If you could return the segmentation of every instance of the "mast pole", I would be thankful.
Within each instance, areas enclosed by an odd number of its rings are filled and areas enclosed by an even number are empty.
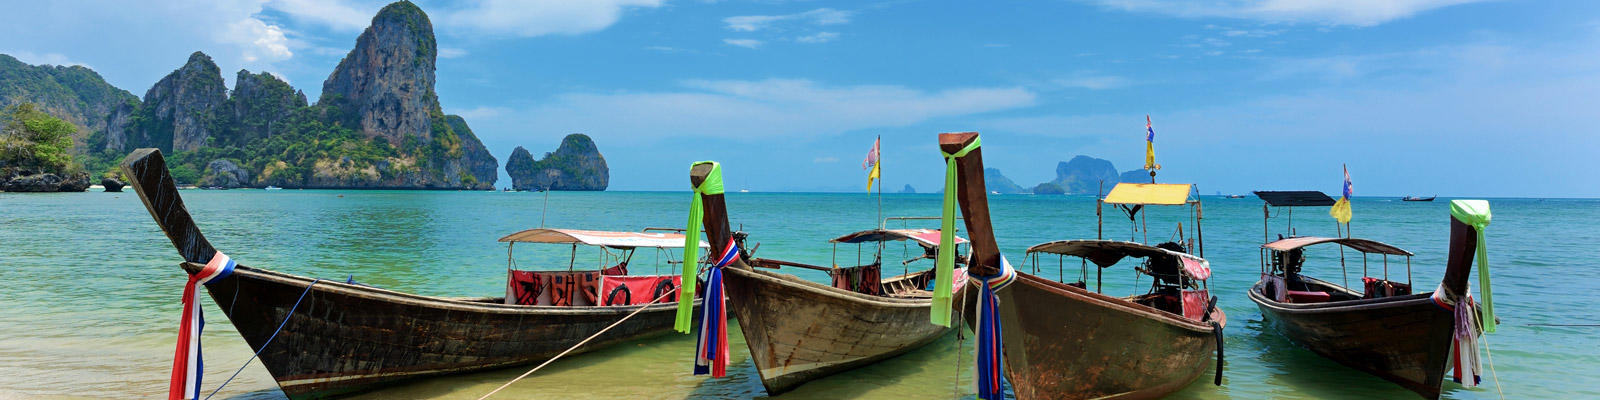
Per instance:
[[[879,144],[878,153],[879,158],[875,167],[879,171],[878,178],[879,182],[878,189],[877,214],[877,225],[880,230],[886,228],[886,221],[882,218],[883,212],[882,204],[883,202],[883,187],[886,183],[884,181],[881,166],[882,161],[881,140],[880,134],[874,142]],[[882,243],[880,240],[879,250],[880,256],[883,247]]]

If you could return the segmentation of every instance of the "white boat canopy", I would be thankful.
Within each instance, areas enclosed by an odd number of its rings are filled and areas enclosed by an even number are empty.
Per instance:
[[[640,247],[657,248],[682,248],[685,243],[685,236],[677,233],[649,232],[622,232],[549,228],[536,228],[513,233],[500,238],[498,242],[568,244],[580,244],[613,248],[631,249]],[[699,247],[708,248],[708,244],[703,240],[699,242]]]

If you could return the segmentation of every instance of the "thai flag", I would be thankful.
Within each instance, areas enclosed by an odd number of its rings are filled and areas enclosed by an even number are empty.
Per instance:
[[[1153,135],[1154,137],[1153,127],[1149,115],[1147,115],[1147,142],[1153,142]]]
[[[862,166],[864,170],[870,169],[877,164],[880,156],[880,146],[881,138],[874,141],[874,144],[867,154],[867,155],[863,162]]]
[[[1352,198],[1352,185],[1350,177],[1348,171],[1347,165],[1343,167],[1344,175],[1343,191],[1342,193],[1344,198]]]
[[[175,352],[168,400],[199,399],[201,382],[203,374],[203,362],[201,354],[201,335],[204,322],[201,314],[199,285],[213,283],[232,274],[236,264],[230,257],[218,251],[200,271],[190,275],[185,287],[183,298],[183,316],[180,320],[179,333]]]
[[[698,340],[693,375],[709,374],[714,378],[726,377],[726,368],[729,355],[727,336],[727,321],[722,269],[736,259],[740,253],[738,247],[731,239],[719,259],[708,272],[706,292],[703,296],[703,310],[700,333]]]

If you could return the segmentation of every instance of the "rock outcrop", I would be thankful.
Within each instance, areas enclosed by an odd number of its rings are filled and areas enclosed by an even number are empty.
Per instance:
[[[1104,184],[1104,189],[1108,190],[1121,180],[1120,176],[1111,161],[1079,155],[1066,162],[1057,163],[1056,172],[1056,179],[1047,182],[1059,187],[1064,194],[1094,194],[1099,192]]]
[[[527,150],[520,146],[514,149],[506,165],[506,170],[513,182],[513,190],[524,190],[602,191],[607,188],[609,181],[609,171],[604,159],[591,138],[583,134],[570,134],[563,139],[561,144],[555,152],[547,153],[543,159],[535,161]]]
[[[115,178],[109,177],[101,178],[101,184],[103,187],[105,192],[122,192],[122,188],[127,185],[126,183]]]
[[[137,121],[125,143],[137,147],[157,147],[166,152],[195,150],[207,144],[207,140],[212,134],[211,118],[215,109],[227,100],[228,91],[220,74],[220,70],[209,56],[197,51],[192,54],[183,66],[163,78],[147,91]]]
[[[34,173],[24,172],[0,182],[0,191],[11,192],[84,192],[90,185],[89,175],[85,172],[67,173],[60,174],[52,173]]]
[[[249,173],[230,160],[218,159],[208,163],[197,186],[208,187],[238,188],[249,186],[251,181]]]
[[[349,121],[368,137],[381,137],[396,145],[401,144],[407,135],[415,135],[425,143],[432,139],[431,119],[439,113],[440,107],[434,91],[436,46],[431,23],[422,10],[410,2],[402,1],[385,6],[372,20],[371,25],[357,39],[356,47],[343,59],[325,81],[319,103],[343,109]]]
[[[1015,183],[1010,179],[1002,175],[1000,170],[993,168],[984,168],[984,178],[986,189],[991,192],[1005,194],[1013,194],[1028,193],[1028,191]]]
[[[1120,174],[1119,178],[1120,182],[1139,183],[1149,183],[1151,179],[1149,171],[1141,169],[1137,169],[1135,170],[1125,171]]]
[[[912,185],[907,184],[897,193],[908,194],[914,194],[918,192],[911,186]]]

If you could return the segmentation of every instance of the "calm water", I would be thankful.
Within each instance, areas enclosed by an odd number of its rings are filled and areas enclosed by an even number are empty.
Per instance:
[[[183,283],[176,254],[133,193],[0,194],[0,398],[149,398],[165,395]],[[482,296],[503,294],[505,251],[497,237],[540,224],[541,193],[358,191],[184,191],[184,198],[209,240],[245,265],[328,279],[354,278],[377,286],[429,295]],[[1495,374],[1506,398],[1600,398],[1600,327],[1541,327],[1537,324],[1600,324],[1600,262],[1592,248],[1600,239],[1600,200],[1496,199],[1488,239],[1501,331],[1487,336],[1494,374],[1485,365],[1485,386],[1471,390],[1445,382],[1445,398],[1497,398]],[[1225,386],[1211,386],[1209,372],[1175,398],[1408,398],[1399,387],[1319,358],[1269,331],[1244,293],[1258,275],[1262,226],[1259,200],[1205,197],[1205,252],[1215,271],[1211,286],[1228,315]],[[729,378],[710,380],[689,375],[691,336],[671,335],[569,357],[506,390],[499,398],[751,398],[765,395],[741,343],[735,343]],[[728,194],[732,220],[761,244],[757,255],[825,265],[834,261],[828,238],[874,226],[875,202],[864,194]],[[958,352],[954,336],[911,354],[808,384],[781,398],[969,398],[970,349]],[[1358,199],[1356,203],[1355,235],[1385,241],[1416,252],[1412,277],[1418,290],[1430,290],[1443,272],[1449,203],[1407,203],[1384,199]],[[1049,196],[991,196],[991,205],[1002,250],[1018,265],[1027,246],[1049,240],[1095,237],[1093,197]],[[614,230],[682,226],[689,193],[552,193],[546,226]],[[476,398],[524,371],[520,368],[419,381],[362,396],[366,398]],[[213,389],[250,356],[250,350],[207,300],[206,391]],[[254,362],[217,397],[282,398],[266,370]],[[570,257],[563,246],[518,246],[518,262],[525,268],[565,269]],[[939,197],[930,195],[889,195],[883,202],[885,215],[937,215]],[[1106,270],[1107,293],[1125,295],[1145,287],[1125,264]],[[1302,210],[1295,218],[1302,234],[1332,235],[1333,224],[1323,211]],[[1337,251],[1314,251],[1306,273],[1338,281]],[[1169,238],[1180,213],[1175,208],[1151,214],[1150,241]],[[1127,221],[1107,210],[1107,232],[1127,239]],[[648,272],[656,254],[644,250],[634,257],[634,273]],[[854,263],[855,249],[839,248],[839,264]],[[1055,260],[1046,260],[1040,275],[1057,276]],[[579,253],[579,265],[594,265],[598,254]],[[1404,274],[1403,259],[1394,259],[1389,274]],[[1350,257],[1351,279],[1359,279],[1359,261]],[[798,275],[822,281],[822,273],[799,271]],[[1065,272],[1075,280],[1078,264],[1069,262]],[[1372,259],[1372,275],[1380,274],[1380,259]],[[1281,215],[1272,228],[1281,232]]]

